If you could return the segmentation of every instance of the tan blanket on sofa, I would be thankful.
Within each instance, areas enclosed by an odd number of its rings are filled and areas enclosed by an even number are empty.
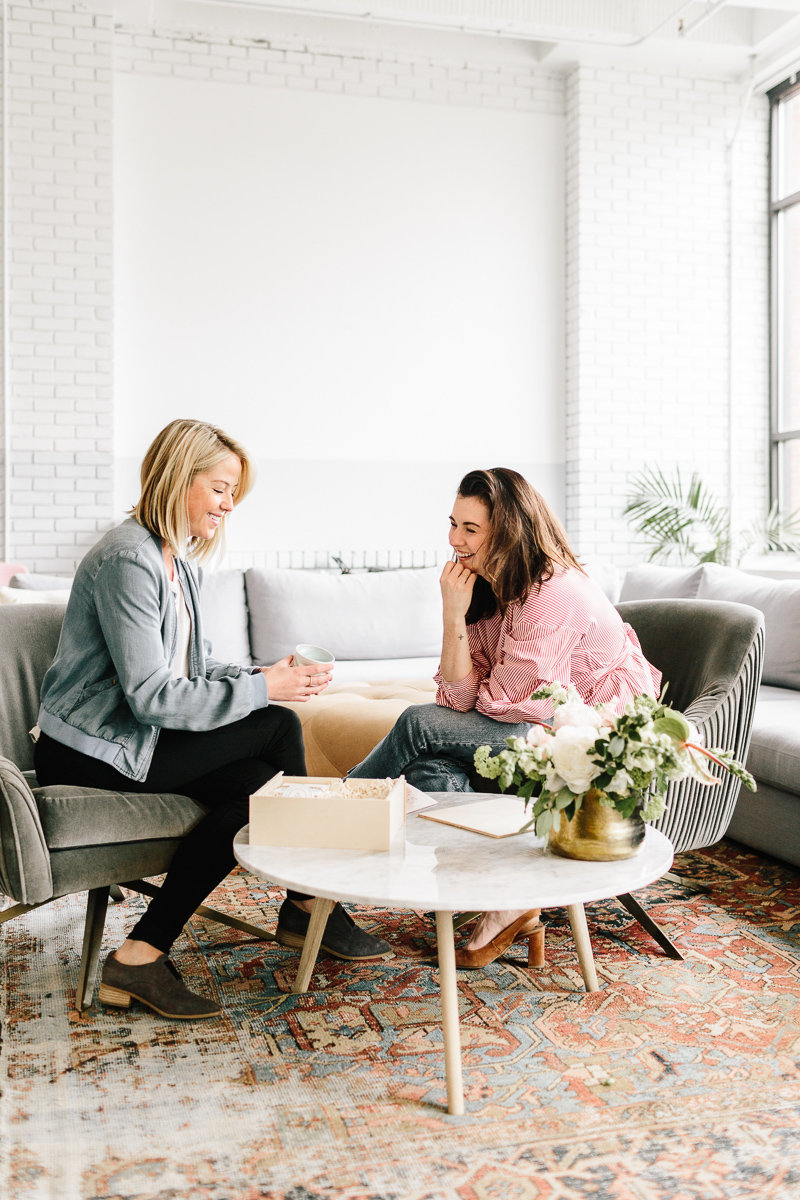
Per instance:
[[[372,682],[332,684],[324,694],[305,703],[288,703],[284,705],[297,712],[302,722],[308,773],[312,775],[341,777],[365,757],[392,727],[402,711],[411,704],[435,702],[436,687],[432,680],[389,680]]]

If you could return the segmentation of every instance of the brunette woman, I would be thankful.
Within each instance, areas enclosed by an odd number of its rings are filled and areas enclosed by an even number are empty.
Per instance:
[[[572,684],[587,704],[605,702],[620,712],[632,697],[643,692],[656,695],[661,675],[645,660],[634,632],[622,619],[600,588],[588,577],[570,547],[561,524],[540,494],[519,473],[506,468],[470,471],[460,483],[450,519],[450,543],[454,558],[444,566],[440,582],[443,601],[443,640],[436,703],[408,707],[392,730],[350,775],[372,778],[405,776],[408,782],[424,791],[473,791],[475,749],[488,743],[494,752],[505,749],[507,736],[524,736],[534,722],[550,722],[552,702],[531,700],[531,695],[546,683]],[[483,914],[465,949],[456,953],[459,966],[481,966],[493,960],[518,938],[529,937],[538,929],[539,909],[526,912],[492,912]]]

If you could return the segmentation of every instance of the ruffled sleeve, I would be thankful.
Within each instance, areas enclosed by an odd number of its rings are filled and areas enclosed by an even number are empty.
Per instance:
[[[480,684],[475,708],[494,719],[511,723],[549,721],[553,712],[552,700],[532,701],[530,696],[546,683],[569,683],[571,655],[580,638],[580,634],[568,626],[546,626],[530,620],[519,619],[513,622],[511,630],[503,635],[499,644],[497,661],[489,676]]]

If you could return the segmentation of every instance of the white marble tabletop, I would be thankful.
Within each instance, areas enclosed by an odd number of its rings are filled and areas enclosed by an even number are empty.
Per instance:
[[[531,832],[498,839],[435,822],[416,814],[407,818],[404,834],[389,851],[377,852],[285,847],[249,846],[247,826],[235,837],[234,850],[239,863],[267,881],[329,899],[445,912],[540,907],[561,907],[634,891],[661,877],[672,865],[673,849],[667,837],[648,826],[644,842],[633,859],[607,863],[572,860],[551,854]],[[479,794],[438,793],[437,803],[475,802]]]

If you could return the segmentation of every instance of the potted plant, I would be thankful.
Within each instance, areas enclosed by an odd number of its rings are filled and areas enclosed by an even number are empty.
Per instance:
[[[783,514],[775,503],[764,518],[739,531],[732,531],[728,510],[706,486],[695,471],[687,481],[678,467],[670,476],[657,467],[647,467],[631,479],[631,492],[623,512],[634,530],[643,535],[651,547],[647,561],[685,565],[707,562],[738,565],[746,555],[780,552],[800,554],[800,512]]]
[[[507,748],[494,756],[489,746],[478,747],[474,757],[476,769],[482,777],[496,779],[503,792],[512,787],[528,802],[533,801],[532,816],[523,829],[535,828],[536,835],[548,839],[551,850],[569,857],[611,860],[633,856],[644,837],[644,823],[663,815],[668,784],[690,775],[708,787],[720,783],[708,766],[713,763],[737,776],[750,790],[755,790],[754,778],[727,751],[702,747],[696,730],[683,714],[648,695],[635,696],[618,715],[606,705],[587,706],[572,686],[550,684],[535,692],[533,700],[552,699],[554,706],[553,725],[533,724],[526,737],[507,737]]]

